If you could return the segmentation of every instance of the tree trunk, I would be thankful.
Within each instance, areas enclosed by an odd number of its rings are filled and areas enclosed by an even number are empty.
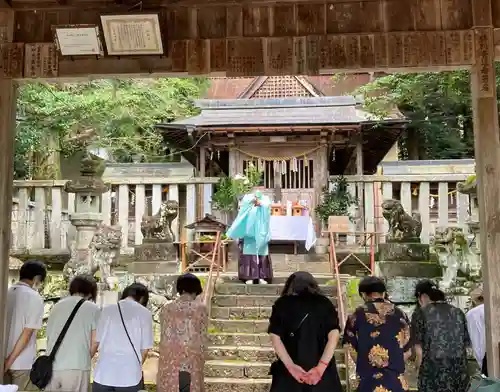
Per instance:
[[[407,141],[406,145],[408,156],[408,160],[419,160],[420,158],[420,139],[418,133],[418,131],[414,128],[410,127],[406,129]]]

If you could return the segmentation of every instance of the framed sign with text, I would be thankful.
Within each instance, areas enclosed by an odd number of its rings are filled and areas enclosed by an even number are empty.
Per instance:
[[[138,14],[136,15],[101,15],[102,26],[108,55],[116,56],[127,55],[160,55],[164,53],[158,14]]]
[[[100,37],[99,27],[96,25],[66,25],[62,26],[53,26],[54,40],[58,50],[64,56],[82,56],[87,55],[102,56],[104,55],[103,46]]]

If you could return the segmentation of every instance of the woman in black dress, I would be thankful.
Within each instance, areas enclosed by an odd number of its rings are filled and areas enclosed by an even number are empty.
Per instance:
[[[285,285],[282,295],[274,304],[270,321],[269,331],[274,349],[279,359],[271,365],[272,384],[270,392],[340,392],[342,389],[335,362],[334,354],[340,335],[340,330],[337,311],[331,301],[321,293],[318,284],[312,275],[306,272],[296,272],[289,277]]]
[[[461,310],[447,303],[444,293],[435,284],[427,279],[418,283],[415,290],[415,295],[421,307],[412,314],[412,338],[415,344],[415,349],[419,371],[418,380],[418,392],[466,392],[469,384],[468,370],[467,349],[471,345],[465,315]]]

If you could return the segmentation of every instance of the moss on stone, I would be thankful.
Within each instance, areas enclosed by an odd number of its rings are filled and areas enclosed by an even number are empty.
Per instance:
[[[347,281],[346,286],[346,291],[347,303],[348,309],[355,309],[360,303],[360,299],[358,291],[359,284],[361,280],[360,278],[351,278]]]

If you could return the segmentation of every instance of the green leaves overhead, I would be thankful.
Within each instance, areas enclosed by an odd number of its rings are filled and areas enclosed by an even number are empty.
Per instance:
[[[203,78],[164,78],[158,79],[113,80],[97,80],[87,82],[55,85],[38,83],[22,85],[19,92],[16,144],[16,177],[23,177],[27,175],[26,164],[30,162],[33,154],[52,154],[56,152],[68,156],[88,146],[106,148],[113,159],[119,162],[130,162],[137,157],[146,162],[166,160],[167,151],[169,146],[164,143],[162,135],[152,126],[160,122],[170,122],[178,118],[189,117],[198,113],[193,100],[200,97],[208,87],[208,81]]]
[[[362,87],[359,91],[364,97],[367,110],[380,115],[396,106],[409,120],[408,129],[400,140],[401,154],[403,159],[451,159],[472,158],[474,153],[473,142],[473,132],[470,81],[470,73],[464,69],[459,71],[435,73],[431,72],[414,74],[392,74],[377,78],[374,82]],[[497,64],[497,87],[500,73]]]

